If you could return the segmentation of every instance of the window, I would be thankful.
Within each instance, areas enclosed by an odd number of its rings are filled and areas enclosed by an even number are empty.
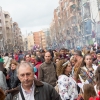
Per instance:
[[[68,5],[68,2],[66,0],[64,7],[65,5],[65,9]]]

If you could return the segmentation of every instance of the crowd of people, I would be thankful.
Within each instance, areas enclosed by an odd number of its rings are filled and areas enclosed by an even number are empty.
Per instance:
[[[84,48],[80,51],[81,50],[70,50],[63,48],[62,47],[59,51],[53,50],[47,50],[45,51],[41,49],[31,53],[26,53],[26,54],[21,51],[17,52],[12,55],[7,54],[6,52],[5,55],[0,54],[0,100],[100,100],[100,48],[99,46],[97,50],[96,50]]]

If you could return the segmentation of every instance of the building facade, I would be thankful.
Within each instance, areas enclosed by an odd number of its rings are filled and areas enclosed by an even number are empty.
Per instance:
[[[37,31],[39,32],[35,32],[33,33],[34,37],[34,45],[35,45],[43,49],[47,48],[46,47],[46,37],[44,32],[42,31]]]
[[[50,29],[48,28],[44,29],[43,28],[43,32],[45,35],[44,42],[45,40],[45,45],[44,49],[51,49],[52,48],[52,44],[50,43],[52,43],[51,38]]]
[[[58,48],[65,47],[70,49],[72,48],[76,48],[78,46],[83,47],[85,45],[89,45],[93,44],[94,41],[96,41],[96,37],[99,37],[97,36],[96,36],[98,29],[97,31],[97,26],[100,27],[97,24],[99,20],[98,7],[99,2],[96,1],[98,0],[59,0],[59,5],[54,11],[54,16],[52,21],[50,25],[50,27],[51,41],[54,48]]]
[[[23,40],[24,47],[24,51],[28,51],[28,41],[26,37],[24,37]]]
[[[7,41],[6,30],[5,23],[5,19],[3,11],[1,7],[0,8],[0,51],[3,52],[5,48],[4,45],[5,45]]]
[[[14,50],[21,50],[22,49],[23,51],[23,45],[22,34],[20,29],[17,23],[15,22],[13,22],[12,18],[10,16],[9,12],[5,11],[4,12],[0,6],[0,43],[1,43],[0,47],[0,51],[5,52],[14,52]]]
[[[7,40],[5,45],[6,49],[7,47],[6,52],[11,52],[13,49],[13,38],[11,37],[13,37],[12,24],[12,20],[9,13],[10,12],[4,11],[4,15],[5,19],[4,17],[5,21],[6,33]]]
[[[27,39],[28,46],[28,50],[32,50],[32,49],[34,45],[34,37],[32,32],[28,34]]]
[[[13,43],[13,47],[14,51],[21,50],[25,49],[23,47],[23,43],[22,34],[17,22],[13,22],[13,36],[12,34],[13,38],[13,41],[12,39]]]
[[[81,34],[80,32],[81,28],[80,30],[81,15],[80,0],[59,0],[59,7],[57,7],[54,11],[54,17],[52,22],[50,26],[50,31],[52,38],[53,36],[52,41],[52,45],[53,43],[54,47],[59,48],[63,47],[74,48],[75,45],[76,47],[76,41],[78,46],[80,42],[77,40],[81,39]]]

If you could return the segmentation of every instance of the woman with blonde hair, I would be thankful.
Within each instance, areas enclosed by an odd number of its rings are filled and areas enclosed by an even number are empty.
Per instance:
[[[60,59],[58,63],[56,63],[57,68],[56,66],[56,71],[58,78],[60,74],[61,76],[61,72],[62,66],[65,62],[65,60],[63,58],[61,61]]]

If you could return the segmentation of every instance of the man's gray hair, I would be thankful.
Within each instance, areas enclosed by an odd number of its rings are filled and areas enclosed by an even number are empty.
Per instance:
[[[18,65],[17,70],[17,74],[18,76],[18,71],[20,67],[25,67],[29,66],[32,70],[34,72],[33,70],[34,66],[29,62],[23,61],[25,62],[22,62]]]

